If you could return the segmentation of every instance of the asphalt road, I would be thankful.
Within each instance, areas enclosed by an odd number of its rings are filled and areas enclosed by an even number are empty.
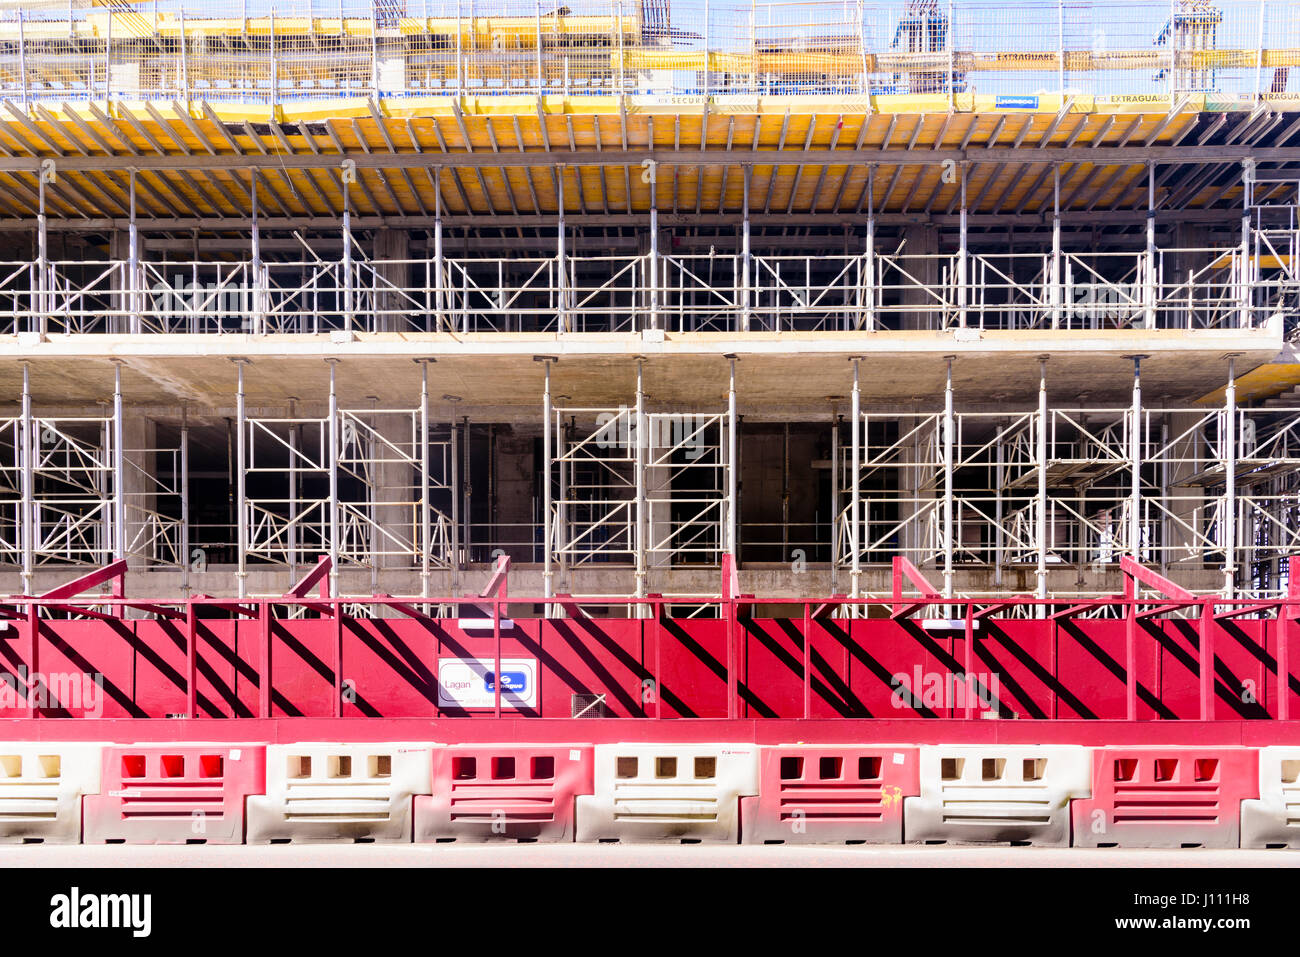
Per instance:
[[[1289,867],[1300,866],[1300,852],[1284,850],[1126,849],[1065,849],[1022,847],[891,846],[841,845],[800,846],[536,844],[532,845],[412,844],[284,845],[267,846],[15,845],[0,846],[0,869],[40,867],[386,867],[815,867],[927,868],[946,867]]]

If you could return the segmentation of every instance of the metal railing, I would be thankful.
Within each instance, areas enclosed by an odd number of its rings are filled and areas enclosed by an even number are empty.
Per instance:
[[[1242,249],[1176,249],[1136,252],[976,254],[961,255],[752,255],[747,271],[741,253],[682,255],[450,258],[325,262],[182,261],[133,264],[127,261],[0,262],[0,333],[192,333],[316,334],[342,329],[370,332],[629,332],[653,327],[674,332],[793,331],[980,328],[984,329],[1255,328],[1300,300],[1300,284],[1283,257],[1245,253]]]
[[[1300,64],[1300,21],[1297,0],[1069,0],[891,0],[672,0],[570,0],[562,5],[534,0],[408,0],[397,17],[391,5],[354,0],[159,0],[135,5],[18,8],[0,23],[0,94],[22,101],[193,100],[269,103],[356,97],[414,97],[451,94],[852,95],[900,93],[960,97],[974,92],[1036,100],[1039,94],[1134,95],[1210,94],[1254,101],[1288,91],[1289,69]]]

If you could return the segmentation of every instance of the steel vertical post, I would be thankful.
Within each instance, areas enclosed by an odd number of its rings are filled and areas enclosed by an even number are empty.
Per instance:
[[[543,511],[542,517],[543,529],[543,596],[548,599],[554,596],[552,558],[553,546],[551,465],[552,461],[552,410],[551,387],[551,360],[543,360],[545,379],[543,398],[543,442],[542,459]],[[549,604],[545,610],[545,615],[550,618],[551,610]]]
[[[43,337],[48,331],[49,308],[48,295],[49,280],[48,259],[48,243],[46,186],[49,175],[44,167],[38,175],[37,260],[37,307],[36,328]]]
[[[262,266],[257,193],[258,173],[254,169],[250,175],[250,203],[251,215],[250,220],[251,264],[251,274],[252,316],[251,331],[255,334],[262,334],[266,333],[262,289]]]
[[[441,167],[435,167],[433,171],[434,185],[435,216],[433,237],[434,245],[435,318],[437,331],[443,331],[446,307],[445,296],[445,275],[441,189]],[[448,324],[454,329],[454,325]]]
[[[1037,449],[1036,456],[1038,460],[1037,479],[1037,543],[1036,598],[1047,599],[1047,563],[1050,529],[1047,493],[1047,475],[1049,420],[1046,375],[1047,356],[1040,356],[1039,361],[1040,378],[1037,419]],[[1044,605],[1037,608],[1041,617],[1048,611]],[[999,457],[1001,454],[1001,443],[999,443]]]
[[[141,304],[139,240],[137,219],[136,170],[132,169],[129,173],[128,269],[127,286],[129,323],[128,328],[130,333],[138,335],[141,331]]]
[[[350,332],[353,328],[354,319],[353,310],[352,267],[352,234],[351,229],[349,185],[352,177],[356,175],[352,169],[345,167],[342,176],[342,230],[343,252],[341,261],[344,323],[345,329]]]
[[[960,192],[959,245],[957,268],[958,321],[959,327],[964,329],[967,325],[968,309],[968,228],[967,205],[967,165],[964,161],[961,166]]]
[[[1239,327],[1243,329],[1251,328],[1252,324],[1251,308],[1252,296],[1252,281],[1255,270],[1250,253],[1251,230],[1250,221],[1250,208],[1253,202],[1254,168],[1253,160],[1248,159],[1243,161],[1243,206],[1239,282],[1239,304],[1240,312]]]
[[[1142,427],[1142,411],[1140,365],[1144,356],[1132,356],[1134,370],[1129,448],[1131,472],[1129,528],[1128,533],[1130,554],[1135,562],[1142,562],[1141,533],[1141,505]]]
[[[944,399],[943,442],[944,494],[943,512],[944,521],[943,544],[944,548],[943,563],[943,597],[950,600],[953,596],[954,518],[954,455],[955,425],[952,371],[954,356],[945,356],[946,372]]]
[[[558,331],[563,332],[571,331],[568,310],[568,262],[566,254],[565,193],[565,164],[558,164],[557,171],[557,256],[556,260],[558,305]]]
[[[649,521],[649,508],[646,489],[647,451],[650,439],[645,410],[645,394],[643,388],[643,361],[638,357],[636,365],[636,384],[634,417],[630,437],[633,444],[633,467],[635,471],[635,505],[634,554],[635,598],[644,598],[647,569],[647,528]],[[636,611],[637,618],[643,616],[642,608],[638,605]]]
[[[190,503],[189,490],[188,407],[183,405],[180,431],[179,474],[175,479],[180,498],[180,525],[179,536],[182,592],[188,598],[191,592],[190,574],[191,568],[190,543]]]
[[[237,380],[236,403],[236,482],[237,596],[241,599],[247,597],[247,564],[248,534],[246,498],[247,439],[244,370],[245,360],[236,358]]]
[[[860,381],[860,359],[852,358],[853,378],[851,401],[852,425],[851,430],[851,513],[849,543],[851,548],[851,598],[860,598],[860,539],[861,535],[860,514],[860,470],[862,435]],[[852,605],[852,615],[857,616],[858,608]]]
[[[452,597],[460,597],[461,544],[460,513],[461,493],[461,470],[459,440],[459,426],[453,419],[449,426],[449,452],[451,472],[451,522],[452,554],[451,571]]]
[[[741,257],[742,274],[741,331],[749,332],[752,314],[751,275],[752,266],[750,220],[750,195],[752,175],[752,165],[746,164],[743,168],[742,235],[742,248]]]
[[[1146,220],[1146,240],[1144,293],[1145,327],[1153,330],[1156,326],[1157,270],[1156,263],[1155,176],[1154,163],[1147,163],[1148,181],[1148,206]]]
[[[1059,328],[1062,314],[1061,288],[1062,270],[1062,240],[1060,210],[1060,167],[1057,163],[1054,168],[1052,247],[1052,265],[1050,275],[1049,299],[1051,310],[1051,324],[1053,329]]]
[[[649,278],[649,307],[650,329],[660,329],[659,320],[658,215],[655,195],[655,185],[656,177],[652,166],[650,183],[651,191],[649,213],[650,228],[648,266]]]
[[[24,595],[32,595],[35,552],[40,532],[34,498],[34,460],[39,448],[39,438],[35,432],[32,408],[29,365],[25,360],[22,364],[23,379],[22,392],[21,427],[22,431],[19,443],[19,450],[21,457],[21,505],[19,518],[22,544],[22,578]]]
[[[421,598],[430,598],[430,554],[432,534],[432,520],[429,487],[430,458],[429,451],[429,420],[428,359],[420,359],[421,375],[419,429],[417,440],[419,444],[420,475],[421,573]]]
[[[329,541],[328,552],[331,562],[329,576],[331,597],[339,597],[339,548],[340,528],[339,519],[338,468],[340,436],[336,376],[337,359],[329,358],[325,360],[329,366],[328,427],[329,450],[328,455],[328,495]],[[335,605],[336,614],[341,614],[340,606]]]
[[[868,219],[867,217],[864,263],[865,323],[868,331],[876,331],[876,319],[875,308],[877,297],[875,271],[875,248],[874,165],[868,165],[866,193]]]
[[[114,537],[113,551],[115,559],[125,559],[127,550],[126,533],[125,472],[124,439],[124,418],[123,397],[121,383],[121,361],[114,361],[113,425],[112,437],[113,447]]]
[[[1235,357],[1228,356],[1229,372],[1225,395],[1225,419],[1223,440],[1225,469],[1225,486],[1223,507],[1224,569],[1224,598],[1232,599],[1235,589],[1236,567],[1236,521],[1237,517],[1236,472],[1238,454],[1236,429],[1237,419],[1235,371]]]
[[[736,378],[736,357],[729,354],[728,416],[727,431],[727,477],[728,489],[726,541],[726,550],[732,557],[733,567],[738,569],[739,563],[737,532],[738,478],[738,428]]]

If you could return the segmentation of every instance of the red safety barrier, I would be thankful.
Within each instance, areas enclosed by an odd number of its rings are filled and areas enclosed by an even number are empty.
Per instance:
[[[433,750],[432,795],[414,797],[415,842],[455,841],[484,842],[495,840],[573,842],[575,833],[575,796],[593,793],[594,752],[592,745],[508,745],[456,745]]]
[[[790,746],[762,747],[760,758],[758,797],[741,797],[741,842],[748,844],[794,843],[903,843],[903,798],[919,794],[919,749],[876,746]]]
[[[1181,847],[1234,848],[1239,846],[1241,801],[1258,797],[1258,752],[1251,748],[1107,748],[1094,751],[1092,798],[1072,801],[1073,846],[1086,847]]]
[[[240,844],[244,841],[245,797],[265,793],[266,745],[228,744],[148,745],[104,748],[101,793],[84,797],[84,843],[177,844]]]

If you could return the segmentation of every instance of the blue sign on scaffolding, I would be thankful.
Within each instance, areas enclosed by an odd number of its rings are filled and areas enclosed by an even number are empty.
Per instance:
[[[1022,109],[1037,110],[1039,99],[1037,95],[1000,95],[996,97],[995,109]]]

